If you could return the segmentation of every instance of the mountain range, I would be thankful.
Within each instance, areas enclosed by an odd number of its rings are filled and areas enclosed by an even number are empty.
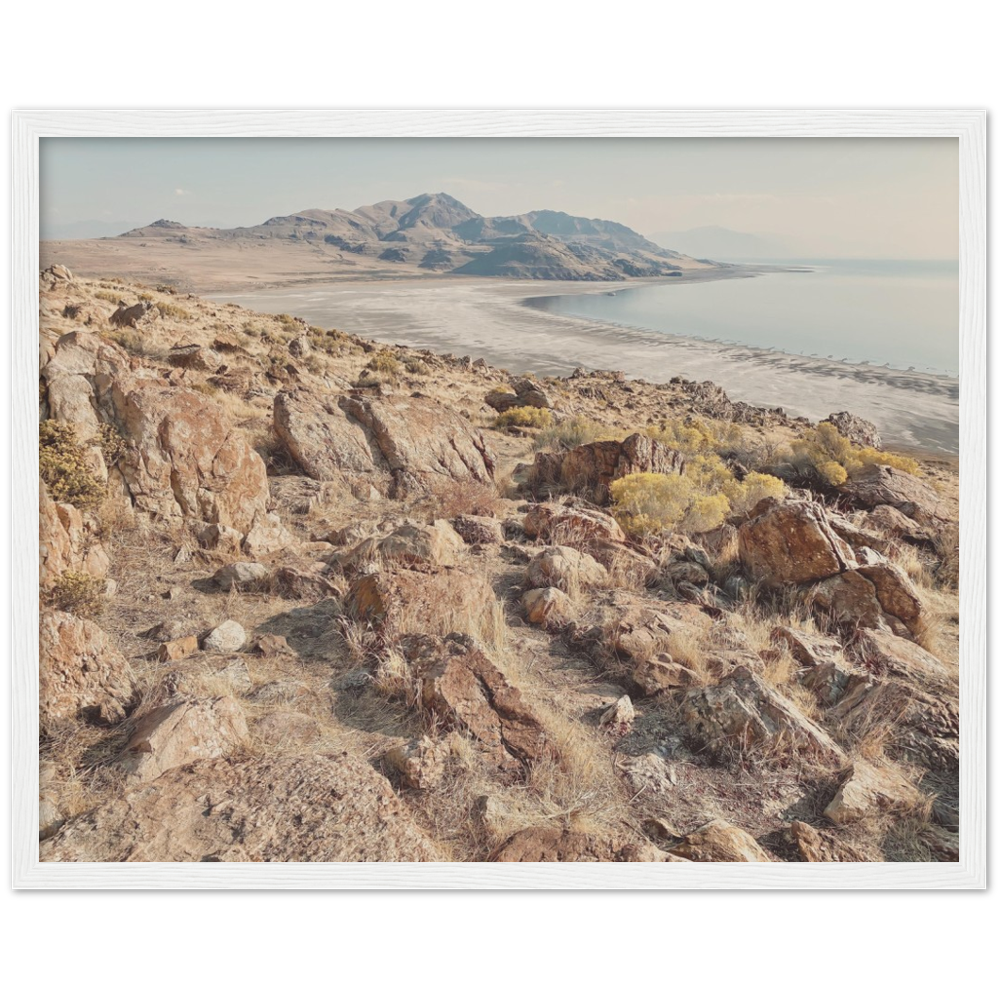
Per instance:
[[[259,246],[262,241],[280,241],[281,246],[303,245],[351,263],[350,258],[372,264],[379,262],[390,268],[468,275],[555,280],[609,280],[676,275],[712,265],[665,248],[618,222],[572,216],[562,212],[543,210],[512,216],[484,217],[446,193],[424,194],[402,201],[384,201],[350,211],[311,209],[291,215],[274,217],[256,226],[221,229],[188,226],[164,219],[123,233],[118,239],[204,245],[217,241]]]

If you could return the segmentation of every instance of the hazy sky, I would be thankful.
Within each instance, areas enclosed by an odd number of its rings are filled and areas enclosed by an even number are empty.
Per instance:
[[[382,200],[407,198],[425,192],[446,191],[483,215],[517,214],[543,208],[619,221],[645,234],[714,225],[781,238],[804,255],[951,258],[958,253],[958,142],[948,139],[70,139],[41,139],[41,217],[43,237],[103,235],[98,229],[119,223],[141,225],[163,217],[190,225],[231,226],[256,224],[270,217],[312,208],[352,208]]]

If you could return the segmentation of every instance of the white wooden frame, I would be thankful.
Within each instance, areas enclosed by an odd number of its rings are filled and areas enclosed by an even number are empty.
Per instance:
[[[987,867],[986,730],[987,610],[986,114],[976,111],[123,111],[17,111],[12,114],[13,144],[12,507],[15,519],[12,541],[13,886],[17,888],[184,889],[332,888],[337,889],[962,889],[985,888]],[[238,137],[635,136],[741,137],[956,137],[960,152],[960,371],[961,680],[960,862],[921,864],[526,864],[444,863],[130,864],[38,863],[38,627],[37,358],[39,199],[38,168],[39,138],[56,136],[107,137],[178,136]]]

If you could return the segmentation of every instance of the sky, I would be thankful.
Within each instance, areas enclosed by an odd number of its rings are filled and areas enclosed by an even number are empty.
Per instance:
[[[543,208],[621,222],[645,235],[714,225],[778,239],[798,256],[954,259],[958,254],[958,142],[954,139],[830,139],[546,138],[220,139],[49,138],[41,140],[41,237],[66,238],[106,235],[164,218],[195,226],[235,227],[313,208],[353,208],[383,200],[399,200],[427,192],[447,192],[483,215],[512,215]]]

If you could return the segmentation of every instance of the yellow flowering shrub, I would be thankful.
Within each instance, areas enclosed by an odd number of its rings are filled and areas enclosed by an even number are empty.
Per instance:
[[[887,465],[912,474],[918,474],[920,470],[916,461],[907,457],[869,447],[857,445],[839,433],[833,425],[827,422],[822,422],[789,444],[789,457],[793,466],[805,475],[814,474],[820,481],[833,486],[840,485],[867,468],[876,465]]]
[[[551,426],[553,419],[551,411],[547,409],[528,406],[510,408],[497,416],[494,422],[495,428],[518,427],[525,427],[545,429]]]

